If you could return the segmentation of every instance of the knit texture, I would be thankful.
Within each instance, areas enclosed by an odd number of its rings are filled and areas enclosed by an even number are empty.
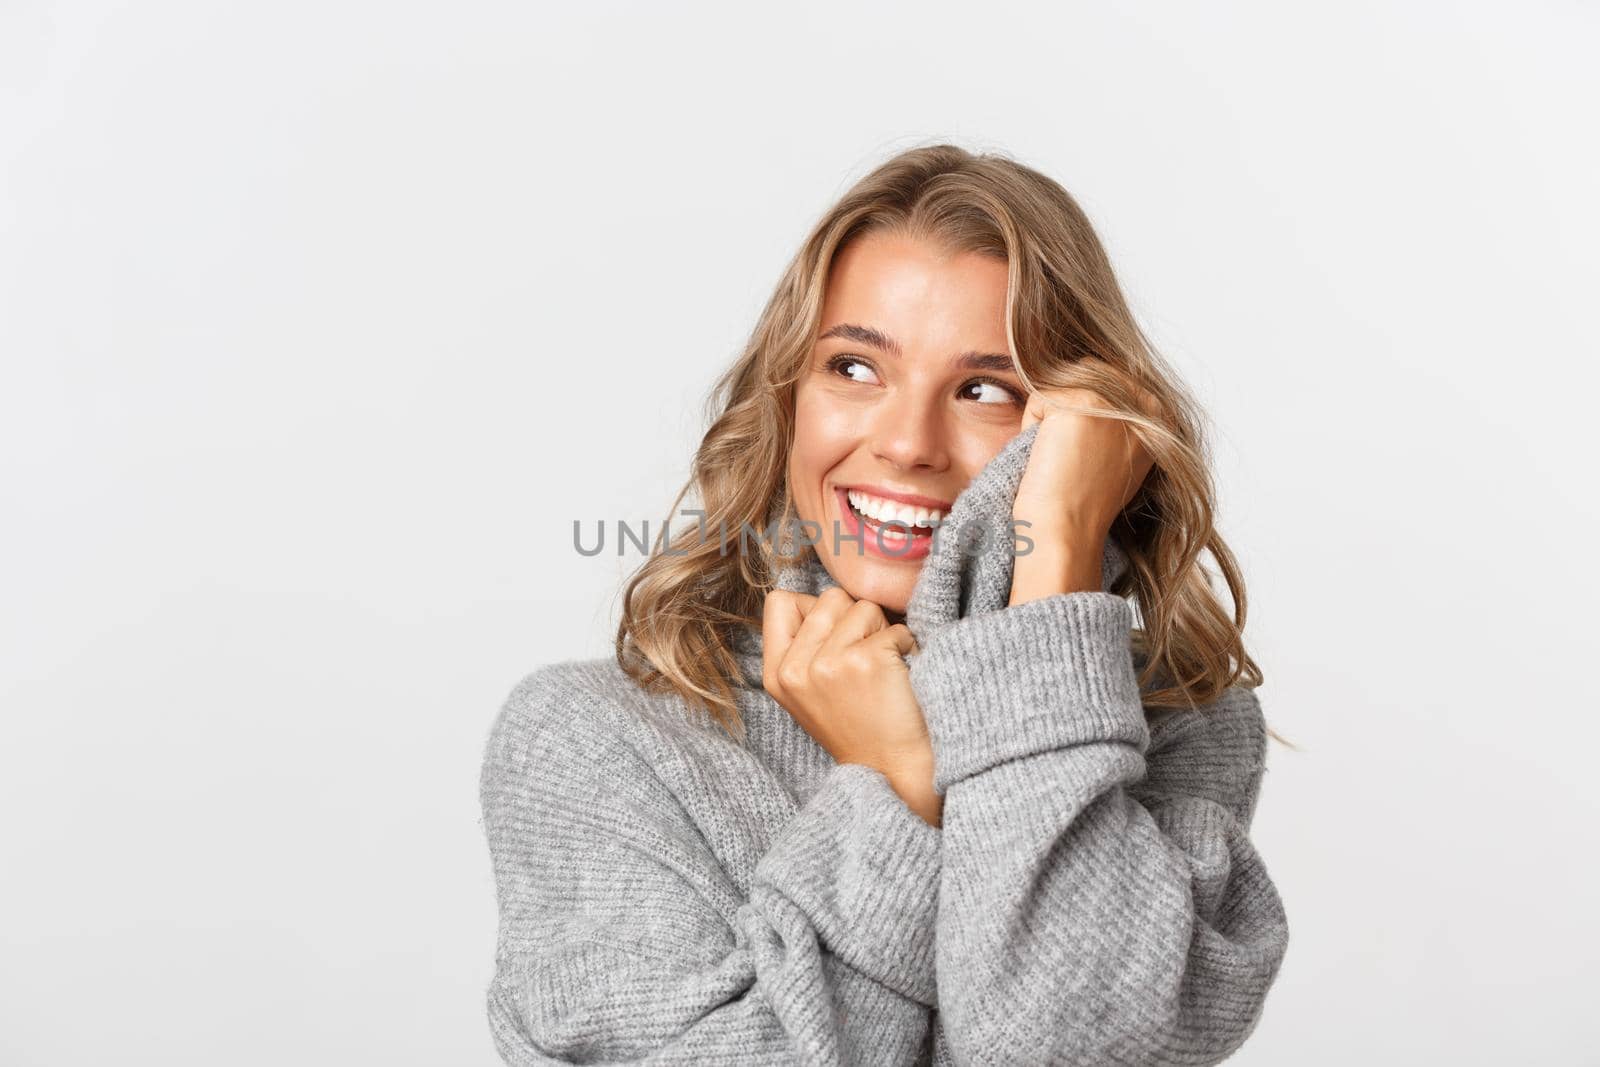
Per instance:
[[[1107,591],[1059,594],[1008,607],[1012,566],[1010,509],[1036,430],[1011,440],[956,500],[934,552],[925,560],[905,617],[920,647],[909,659],[912,685],[928,723],[944,817],[936,829],[911,812],[875,768],[837,763],[762,689],[760,631],[740,635],[742,745],[672,694],[643,694],[610,658],[552,663],[523,678],[504,703],[488,737],[480,789],[501,918],[487,1016],[500,1055],[509,1065],[631,1061],[668,1064],[1217,1064],[1252,1032],[1288,944],[1284,907],[1248,834],[1263,772],[1266,730],[1254,692],[1238,687],[1203,709],[1144,710],[1131,648],[1131,604]],[[814,554],[780,575],[779,587],[815,593],[835,584]],[[1106,544],[1103,589],[1127,566],[1125,556]],[[969,546],[961,530],[989,532]]]

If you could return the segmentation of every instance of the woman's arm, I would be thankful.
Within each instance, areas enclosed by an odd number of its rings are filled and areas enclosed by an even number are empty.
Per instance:
[[[496,1045],[507,1064],[590,1063],[599,1059],[692,1064],[769,1064],[912,1063],[925,1043],[934,999],[932,926],[938,887],[939,833],[906,808],[877,770],[852,763],[833,768],[813,798],[791,816],[755,864],[749,887],[737,885],[717,860],[704,832],[618,730],[604,705],[572,680],[566,664],[530,674],[512,693],[494,725],[485,756],[480,793],[500,907],[499,941],[487,1008]],[[723,848],[739,848],[741,812],[729,811]]]
[[[936,929],[940,1017],[957,1060],[976,1064],[1028,1062],[1071,1064],[1215,1064],[1236,1049],[1253,1029],[1287,946],[1287,926],[1281,901],[1247,833],[1263,766],[1265,727],[1253,692],[1233,689],[1213,706],[1166,717],[1152,740],[1131,658],[1131,606],[1120,597],[1099,591],[1047,596],[958,620],[935,635],[911,663],[911,680],[925,713],[935,754],[935,789],[944,794],[941,890]]]

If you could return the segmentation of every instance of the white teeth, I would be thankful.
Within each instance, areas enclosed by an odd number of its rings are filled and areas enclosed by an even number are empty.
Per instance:
[[[894,522],[920,527],[931,527],[942,519],[944,514],[941,510],[915,507],[874,497],[857,490],[851,490],[846,494],[851,506],[863,514],[881,523]]]

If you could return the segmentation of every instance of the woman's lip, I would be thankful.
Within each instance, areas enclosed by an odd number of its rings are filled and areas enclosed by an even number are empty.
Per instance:
[[[908,532],[897,526],[881,527],[885,532],[881,541],[878,528],[868,529],[850,506],[847,497],[847,491],[843,486],[835,488],[835,497],[842,516],[842,531],[833,552],[842,554],[845,537],[859,545],[858,554],[890,561],[920,561],[931,553],[934,534],[912,534],[903,538],[895,535]]]
[[[912,493],[900,492],[877,486],[859,485],[837,485],[842,492],[859,491],[875,497],[913,506],[948,512],[953,506],[952,502]]]

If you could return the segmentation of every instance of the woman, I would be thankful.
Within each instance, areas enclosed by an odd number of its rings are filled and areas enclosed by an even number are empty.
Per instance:
[[[1253,1028],[1287,946],[1285,911],[1249,836],[1268,735],[1253,691],[1262,676],[1242,646],[1245,594],[1232,556],[1212,525],[1212,495],[1194,408],[1137,327],[1085,215],[1058,184],[1008,159],[937,145],[905,152],[863,179],[819,222],[783,278],[742,357],[718,385],[721,409],[697,454],[690,483],[704,517],[656,548],[628,585],[614,658],[551,664],[524,678],[505,703],[488,743],[481,792],[502,917],[488,1016],[506,1062],[1214,1064],[1238,1047]],[[1199,561],[1208,550],[1236,608],[1220,604]]]

